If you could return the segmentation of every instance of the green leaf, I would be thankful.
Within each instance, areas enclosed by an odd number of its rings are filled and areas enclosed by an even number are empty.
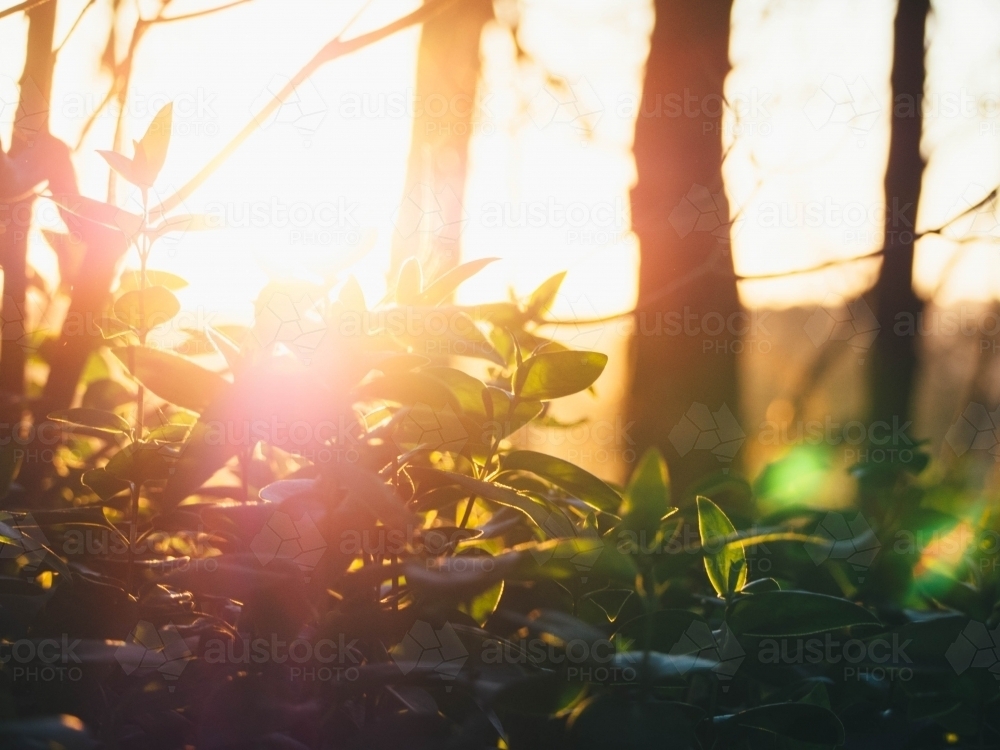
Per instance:
[[[551,538],[570,537],[576,536],[571,523],[558,509],[551,509],[544,504],[509,487],[495,483],[483,481],[461,474],[422,467],[411,467],[408,471],[419,477],[437,477],[445,480],[447,484],[458,485],[470,495],[517,510],[524,514]]]
[[[420,265],[416,258],[410,257],[403,264],[398,275],[395,293],[395,299],[398,305],[413,305],[417,303],[420,297],[422,289],[422,275]]]
[[[838,717],[828,709],[821,706],[804,703],[780,703],[751,708],[733,715],[715,717],[714,721],[717,725],[757,729],[779,735],[798,742],[827,747],[842,745],[845,740],[844,728]]]
[[[210,326],[206,326],[204,332],[208,340],[217,351],[223,355],[229,367],[234,373],[241,368],[243,361],[239,346],[224,334]]]
[[[89,383],[81,401],[82,407],[104,410],[111,410],[133,401],[135,396],[119,382],[110,378],[102,378]]]
[[[529,358],[516,370],[514,385],[515,394],[524,399],[549,400],[573,394],[590,387],[602,373],[609,359],[604,353],[581,351],[559,351],[542,353]]]
[[[464,611],[482,627],[486,622],[496,609],[502,595],[504,587],[504,582],[500,581],[485,591],[477,595],[467,604],[460,608]]]
[[[170,140],[172,125],[172,102],[166,104],[157,112],[143,137],[136,147],[136,154],[134,159],[140,176],[143,181],[141,185],[151,188],[164,164]]]
[[[534,716],[548,716],[557,714],[570,708],[584,696],[586,691],[584,683],[568,681],[563,675],[555,673],[544,673],[530,676],[507,685],[499,691],[492,701],[492,708],[502,713],[510,713]]]
[[[48,420],[84,426],[111,434],[119,434],[127,436],[131,434],[131,427],[125,420],[112,412],[90,408],[74,408],[55,412],[48,414]]]
[[[722,597],[737,592],[745,585],[747,576],[746,556],[743,544],[738,541],[726,544],[726,538],[736,534],[736,529],[723,511],[706,497],[697,497],[697,504],[699,531],[703,553],[705,568],[711,583],[717,594]]]
[[[126,292],[114,304],[113,309],[116,317],[127,325],[138,330],[147,330],[167,322],[177,315],[180,310],[180,303],[171,291],[162,286],[153,286],[140,290]]]
[[[449,270],[429,285],[420,294],[417,304],[434,306],[444,302],[455,290],[460,284],[499,258],[485,258],[468,262]]]
[[[200,413],[230,387],[229,383],[219,375],[173,353],[148,347],[131,346],[113,349],[112,353],[120,360],[135,378],[162,399],[188,410]]]
[[[517,450],[509,453],[502,460],[503,470],[518,470],[529,471],[543,478],[581,500],[600,510],[610,513],[617,513],[621,500],[620,495],[597,477],[569,462],[549,455],[528,450]]]
[[[448,388],[463,411],[467,414],[482,419],[486,417],[482,394],[485,386],[483,382],[458,369],[442,366],[432,366],[423,368],[420,373],[440,381]]]
[[[942,571],[930,569],[922,572],[915,580],[916,586],[920,592],[947,607],[962,613],[974,619],[986,621],[989,617],[993,601],[991,596],[977,590]]]
[[[81,195],[52,195],[51,200],[68,212],[79,217],[113,229],[118,229],[131,241],[142,229],[144,222],[143,217],[129,212],[109,204],[91,199]]]
[[[551,307],[566,275],[565,271],[554,275],[541,284],[531,295],[526,307],[526,314],[529,319],[536,320],[545,316]]]
[[[146,270],[147,286],[161,286],[173,291],[177,291],[188,286],[188,282],[178,275],[160,270]],[[141,272],[137,270],[130,270],[122,274],[119,284],[118,292],[125,292],[138,289],[142,286],[141,281]]]
[[[363,312],[367,309],[363,291],[355,276],[350,276],[343,284],[339,293],[338,299],[347,311]]]
[[[486,418],[483,423],[481,433],[477,436],[485,444],[496,441],[511,434],[527,424],[541,413],[543,405],[540,401],[534,400],[519,401],[515,406],[511,394],[493,386],[488,386],[481,392]]]
[[[499,365],[506,364],[493,345],[476,325],[472,318],[463,311],[453,308],[410,307],[406,326],[398,324],[399,317],[387,316],[387,331],[414,353],[428,356],[455,355],[484,359]]]
[[[103,468],[89,470],[84,472],[81,478],[82,483],[90,489],[103,500],[106,501],[115,495],[129,488],[128,482],[120,479],[111,474]]]
[[[155,481],[166,480],[170,475],[170,468],[174,457],[159,446],[146,443],[133,443],[117,453],[106,465],[105,471],[113,477],[125,481],[141,484],[147,481]]]
[[[99,326],[103,340],[111,340],[132,333],[132,328],[126,324],[115,318],[108,317],[101,320]]]
[[[102,156],[112,169],[132,184],[138,186],[144,186],[143,179],[132,160],[121,154],[113,151],[105,150],[97,150],[97,153]]]
[[[600,693],[577,706],[573,711],[568,723],[573,741],[568,745],[581,750],[642,750],[666,747],[689,748],[700,747],[694,728],[697,722],[681,704],[662,701],[631,699],[623,693]],[[641,665],[651,673],[657,665],[650,663]],[[676,668],[670,664],[668,671],[677,674]]]
[[[852,626],[880,626],[878,618],[866,609],[850,601],[837,597],[796,590],[766,591],[741,597],[732,603],[727,610],[726,620],[732,630],[739,635],[770,637],[809,635]]]
[[[18,474],[21,466],[24,451],[13,442],[10,442],[0,447],[0,499],[3,499],[9,493],[11,485]]]
[[[148,433],[147,440],[151,442],[177,443],[183,442],[187,437],[191,431],[191,426],[187,425],[169,423],[154,428]]]
[[[202,231],[220,228],[220,224],[211,216],[192,214],[180,214],[165,217],[154,226],[146,229],[146,234],[153,241],[172,232]]]
[[[634,470],[624,493],[621,512],[623,519],[623,528],[652,535],[659,529],[661,520],[671,512],[669,478],[667,464],[658,450],[654,447],[647,450]]]

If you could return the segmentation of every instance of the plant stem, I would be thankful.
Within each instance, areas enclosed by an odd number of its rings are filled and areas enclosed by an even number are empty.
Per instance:
[[[139,503],[139,486],[134,482],[130,483],[131,498],[129,544],[127,563],[127,586],[126,590],[130,594],[134,593],[134,585],[135,552],[137,540],[137,534]]]

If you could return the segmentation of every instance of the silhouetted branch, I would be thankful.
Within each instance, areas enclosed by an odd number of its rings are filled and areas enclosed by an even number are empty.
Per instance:
[[[0,11],[0,19],[19,12],[28,11],[38,6],[50,1],[51,0],[27,0],[19,4]]]

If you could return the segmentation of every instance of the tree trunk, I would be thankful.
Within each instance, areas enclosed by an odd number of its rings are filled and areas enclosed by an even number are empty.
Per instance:
[[[3,320],[2,341],[0,345],[0,392],[4,396],[1,410],[6,424],[20,423],[24,392],[26,319],[25,314],[27,279],[27,243],[34,195],[12,207],[12,215],[17,218],[0,237],[0,261],[3,267],[3,298],[0,310]],[[57,3],[53,0],[26,11],[29,23],[24,67],[20,81],[19,104],[14,125],[9,157],[22,183],[33,170],[32,163],[43,160],[49,125],[48,117],[54,61],[53,46],[56,9]],[[31,188],[23,183],[20,188]]]
[[[457,264],[460,256],[460,237],[466,218],[463,204],[468,162],[468,147],[476,113],[476,94],[480,68],[480,39],[483,27],[493,17],[492,0],[466,0],[448,8],[423,25],[418,56],[412,137],[402,204],[396,216],[392,245],[392,268],[397,269],[407,257],[419,257],[427,276],[437,275]]]
[[[872,419],[905,424],[909,416],[918,362],[917,335],[897,335],[896,323],[912,317],[914,325],[907,328],[911,332],[917,329],[924,305],[912,287],[915,224],[924,164],[920,149],[922,126],[922,103],[925,79],[925,30],[930,0],[899,0],[894,26],[893,68],[891,76],[892,102],[890,146],[884,184],[886,206],[882,265],[874,290],[874,298],[880,331],[874,342],[872,360]]]
[[[729,465],[745,438],[738,424],[736,360],[733,343],[737,340],[739,305],[730,247],[729,206],[721,183],[723,83],[729,69],[728,52],[731,0],[656,0],[656,15],[634,145],[639,180],[631,195],[633,226],[642,247],[636,326],[636,359],[632,398],[633,435],[638,453],[655,444],[667,458],[675,502],[682,501],[691,482]]]

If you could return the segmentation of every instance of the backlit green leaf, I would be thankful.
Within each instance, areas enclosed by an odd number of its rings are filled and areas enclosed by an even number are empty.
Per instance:
[[[712,585],[718,595],[723,596],[737,592],[745,585],[747,576],[746,554],[743,545],[740,541],[726,543],[727,538],[736,534],[736,529],[723,511],[708,498],[698,496],[697,503],[699,529],[705,568]]]

